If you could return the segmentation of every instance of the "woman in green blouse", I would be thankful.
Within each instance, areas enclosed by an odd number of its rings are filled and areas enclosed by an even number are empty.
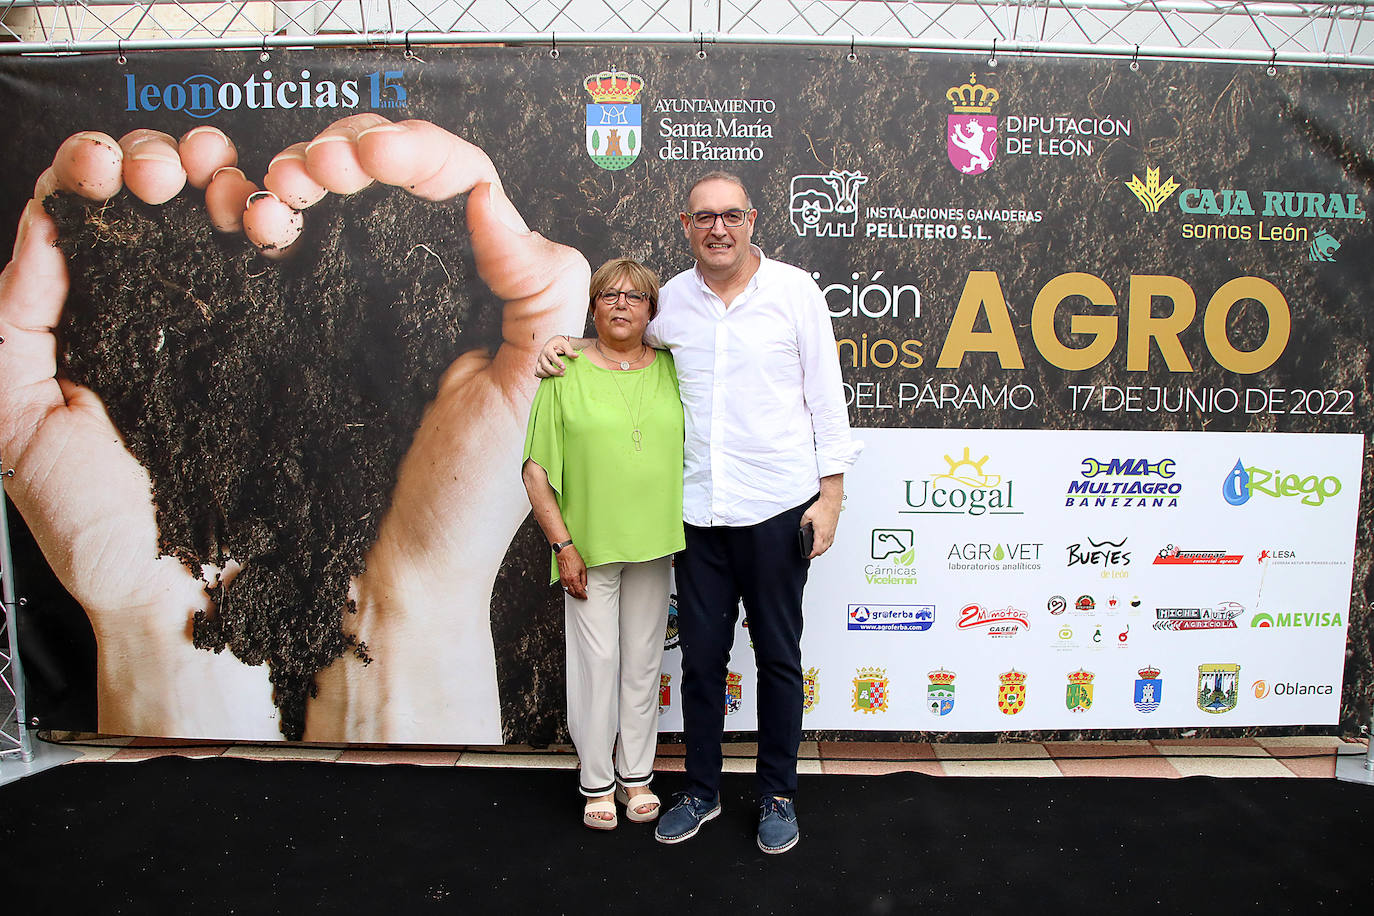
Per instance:
[[[553,549],[553,577],[565,590],[569,730],[580,759],[580,788],[586,799],[582,821],[592,829],[611,830],[617,825],[615,798],[624,803],[631,821],[650,822],[659,815],[659,799],[649,788],[656,748],[659,678],[668,605],[672,553],[684,548],[682,520],[683,414],[672,356],[644,344],[645,328],[657,312],[658,282],[654,273],[634,260],[619,257],[604,264],[590,278],[590,307],[597,337],[562,376],[543,379],[532,405],[524,451],[523,478],[537,521]]]

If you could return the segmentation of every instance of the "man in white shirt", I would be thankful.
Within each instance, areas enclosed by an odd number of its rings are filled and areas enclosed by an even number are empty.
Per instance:
[[[693,185],[680,220],[697,264],[662,286],[659,314],[644,336],[647,343],[673,351],[686,418],[684,508],[687,548],[676,560],[680,643],[683,654],[683,707],[688,787],[659,821],[656,838],[673,844],[693,837],[702,824],[718,816],[727,664],[742,599],[757,662],[759,846],[766,853],[786,852],[799,839],[794,803],[802,711],[802,593],[811,560],[825,552],[833,541],[843,496],[843,476],[863,447],[851,438],[834,335],[821,291],[806,272],[767,258],[750,242],[757,214],[740,179],[715,171]],[[543,350],[539,374],[561,374],[557,355],[575,349],[556,337]]]

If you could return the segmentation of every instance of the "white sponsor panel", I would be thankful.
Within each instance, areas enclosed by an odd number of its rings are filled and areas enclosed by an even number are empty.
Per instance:
[[[836,543],[813,567],[806,593],[803,665],[821,686],[804,723],[807,729],[982,731],[1056,729],[1329,724],[1338,721],[1363,444],[1361,435],[1163,432],[864,429],[861,465],[846,478],[846,502]],[[730,667],[746,675],[747,708],[727,721],[727,728],[748,728],[742,713],[754,714],[752,662],[743,630]],[[877,608],[896,621],[920,618],[922,626],[877,627]]]

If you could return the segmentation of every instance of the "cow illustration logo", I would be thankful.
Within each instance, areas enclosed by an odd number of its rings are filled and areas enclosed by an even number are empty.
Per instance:
[[[815,708],[819,701],[818,669],[813,667],[803,671],[803,714],[809,713]]]
[[[990,113],[1001,95],[995,88],[979,84],[975,75],[971,75],[968,83],[949,88],[945,95],[953,106],[953,113],[947,117],[947,152],[950,163],[963,174],[978,175],[989,170],[996,156],[998,119]]]
[[[1197,707],[1203,711],[1214,714],[1223,714],[1236,708],[1239,698],[1239,676],[1240,666],[1236,664],[1203,664],[1198,667]]]
[[[1081,669],[1069,674],[1066,689],[1066,706],[1072,713],[1082,713],[1091,708],[1093,700],[1093,681],[1096,676],[1092,673]]]
[[[935,671],[929,672],[927,676],[930,682],[928,689],[928,708],[932,714],[942,717],[951,713],[955,703],[955,673],[942,668]]]
[[[663,672],[660,676],[659,699],[659,716],[663,715],[671,706],[671,684],[672,676]]]
[[[725,712],[727,716],[738,712],[742,705],[742,675],[732,671],[728,671],[725,698]]]
[[[1143,713],[1151,713],[1157,710],[1162,700],[1162,682],[1160,670],[1152,666],[1147,666],[1138,671],[1139,677],[1134,683],[1133,704],[1137,710]]]
[[[792,225],[799,236],[832,237],[853,238],[858,220],[858,188],[869,180],[859,171],[838,171],[832,169],[828,174],[796,175],[791,180],[790,214]]]
[[[998,708],[1003,714],[1014,715],[1020,712],[1026,704],[1027,692],[1027,675],[1013,669],[999,675],[1000,684],[998,692]]]
[[[889,682],[884,668],[859,668],[853,681],[852,710],[867,714],[885,713],[889,705]]]
[[[641,107],[634,103],[643,89],[642,77],[612,68],[586,77],[583,84],[594,103],[586,106],[586,147],[591,160],[601,168],[613,171],[624,170],[637,159],[642,146]]]

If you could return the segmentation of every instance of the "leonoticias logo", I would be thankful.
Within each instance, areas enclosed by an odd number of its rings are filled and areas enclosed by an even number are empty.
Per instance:
[[[160,83],[142,80],[134,73],[124,73],[126,111],[150,112],[164,110],[183,113],[196,119],[206,119],[225,111],[243,108],[257,110],[287,109],[352,109],[362,107],[375,109],[406,108],[408,93],[402,82],[405,72],[397,70],[375,71],[359,78],[335,79],[321,78],[306,68],[295,75],[265,70],[236,82],[201,73],[188,76],[178,82]]]

